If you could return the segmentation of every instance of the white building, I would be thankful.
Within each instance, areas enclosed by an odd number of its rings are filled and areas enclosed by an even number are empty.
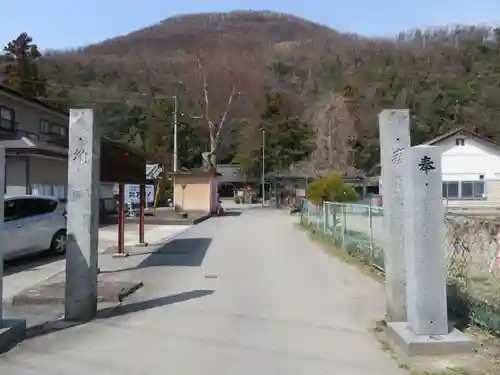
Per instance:
[[[466,129],[459,128],[424,143],[428,145],[439,146],[443,148],[442,159],[443,199],[448,208],[500,208],[500,143]],[[380,164],[375,169],[380,173]]]
[[[436,138],[425,144],[443,147],[442,162],[443,184],[443,197],[448,207],[473,207],[500,206],[500,143],[468,130],[459,128]]]

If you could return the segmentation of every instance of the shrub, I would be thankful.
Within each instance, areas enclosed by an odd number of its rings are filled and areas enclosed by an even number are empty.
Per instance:
[[[240,198],[241,197],[236,197],[238,196],[234,197],[234,201],[236,204],[240,204],[241,203]]]
[[[309,200],[314,204],[319,205],[326,201],[339,202],[351,202],[356,201],[357,197],[355,190],[353,186],[344,182],[339,174],[335,173],[330,173],[312,182],[308,187],[307,195]]]

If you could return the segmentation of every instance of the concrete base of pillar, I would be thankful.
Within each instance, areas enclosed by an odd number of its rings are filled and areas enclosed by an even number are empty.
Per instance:
[[[129,255],[129,253],[125,253],[127,252],[123,253],[115,253],[111,256],[114,258],[119,258],[128,257]]]
[[[4,353],[20,342],[25,339],[26,335],[26,321],[19,319],[5,319],[0,321],[0,353]]]
[[[445,335],[417,335],[410,330],[406,322],[394,322],[388,323],[386,332],[389,339],[395,346],[403,351],[407,356],[430,355],[444,355],[449,354],[472,353],[477,344],[469,337],[457,329],[452,329],[451,332]]]
[[[146,242],[141,242],[143,243],[139,243],[134,246],[136,247],[147,247],[149,244]]]

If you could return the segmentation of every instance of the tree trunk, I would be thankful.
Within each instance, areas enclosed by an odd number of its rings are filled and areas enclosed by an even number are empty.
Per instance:
[[[215,137],[211,135],[210,138],[210,164],[212,168],[216,168],[217,164],[216,156],[217,150],[217,141]]]

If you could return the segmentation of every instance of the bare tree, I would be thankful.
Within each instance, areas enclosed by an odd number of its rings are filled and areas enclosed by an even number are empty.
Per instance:
[[[318,102],[315,107],[312,114],[312,120],[317,130],[316,148],[311,157],[311,161],[315,170],[333,170],[342,173],[352,173],[356,171],[353,166],[351,142],[356,135],[356,118],[349,106],[349,100],[343,95],[331,92],[322,97]]]
[[[203,116],[207,124],[209,132],[210,150],[211,151],[202,153],[203,159],[205,164],[205,168],[210,169],[215,169],[217,161],[216,156],[218,146],[220,142],[221,132],[227,121],[229,112],[234,98],[236,94],[236,87],[234,83],[232,83],[232,87],[223,113],[218,122],[214,122],[212,119],[210,109],[210,100],[207,76],[202,64],[201,59],[198,55],[197,57],[197,64],[201,75],[203,86]]]

